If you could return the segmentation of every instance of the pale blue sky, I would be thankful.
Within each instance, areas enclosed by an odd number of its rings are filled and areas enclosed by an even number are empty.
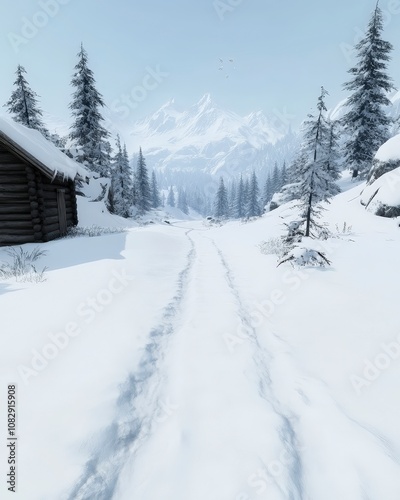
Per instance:
[[[70,80],[81,40],[89,54],[90,65],[94,72],[99,89],[110,109],[119,110],[109,113],[120,125],[128,127],[129,123],[155,110],[173,96],[178,105],[186,106],[195,102],[206,92],[210,92],[216,102],[241,114],[261,109],[268,113],[287,113],[297,125],[314,106],[321,84],[331,93],[328,103],[331,107],[345,96],[340,85],[349,77],[346,72],[351,64],[351,58],[342,48],[353,46],[358,32],[365,28],[375,4],[374,0],[337,0],[328,2],[319,0],[288,1],[254,0],[115,0],[20,0],[13,2],[3,0],[3,11],[0,19],[2,66],[0,100],[3,104],[10,95],[16,67],[19,62],[27,68],[30,85],[41,97],[42,110],[69,121]],[[400,87],[400,0],[380,0],[387,20],[385,37],[395,45],[391,70],[396,85]],[[148,88],[130,108],[121,104],[124,97],[145,82]],[[150,67],[155,72],[157,68],[167,75],[159,77],[159,82],[147,75]],[[235,63],[224,62],[224,71],[218,70],[220,57],[226,61],[232,57]],[[40,28],[26,31],[29,23],[40,24]],[[53,18],[43,12],[51,7]]]

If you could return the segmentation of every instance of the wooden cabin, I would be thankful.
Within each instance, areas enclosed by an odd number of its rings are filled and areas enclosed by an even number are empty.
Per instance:
[[[5,119],[1,117],[0,122],[0,246],[45,242],[64,236],[70,228],[78,223],[77,203],[75,187],[75,181],[80,167],[48,141],[38,132]]]

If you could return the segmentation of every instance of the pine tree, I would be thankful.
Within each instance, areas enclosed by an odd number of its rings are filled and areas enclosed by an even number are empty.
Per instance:
[[[271,184],[272,194],[277,193],[280,191],[281,187],[281,178],[279,168],[277,162],[275,162],[275,163],[271,179]]]
[[[325,103],[325,98],[327,94],[326,90],[322,87],[317,106],[318,112],[318,116],[309,115],[308,119],[305,123],[304,140],[302,146],[302,152],[300,156],[304,163],[298,165],[299,169],[298,173],[300,181],[299,189],[300,193],[300,205],[302,212],[302,216],[306,225],[305,236],[311,236],[313,228],[319,228],[317,220],[321,215],[322,208],[320,204],[321,201],[328,201],[331,196],[339,192],[339,189],[335,183],[327,167],[328,148],[330,133],[324,114],[327,110]]]
[[[229,214],[230,217],[235,218],[236,218],[236,205],[237,189],[236,184],[234,180],[231,181],[228,193]]]
[[[236,193],[234,216],[234,218],[242,219],[245,215],[246,202],[245,199],[244,184],[242,175],[241,174]]]
[[[112,162],[112,167],[111,182],[109,194],[109,208],[111,212],[122,216],[122,206],[123,202],[121,180],[122,182],[122,149],[119,134],[117,137],[116,146],[117,150]]]
[[[261,215],[261,211],[259,201],[259,189],[257,177],[254,171],[253,171],[250,182],[250,187],[247,206],[246,209],[246,213],[247,217],[257,217]]]
[[[88,66],[88,58],[87,53],[82,44],[78,57],[79,60],[74,73],[71,84],[75,89],[70,107],[74,121],[71,127],[70,137],[75,143],[79,151],[77,159],[79,161],[95,172],[103,176],[109,175],[110,163],[110,154],[111,148],[108,141],[109,133],[102,125],[103,119],[100,110],[104,105],[103,98],[96,88],[93,73]]]
[[[30,87],[24,75],[26,72],[25,67],[18,65],[16,73],[17,77],[14,83],[15,89],[12,93],[10,98],[4,106],[8,108],[8,112],[13,116],[13,120],[30,128],[40,131],[46,138],[50,138],[50,135],[43,123],[42,118],[42,112],[38,105],[38,96]]]
[[[286,164],[286,161],[284,161],[280,174],[280,189],[286,185],[287,185],[288,181],[288,176]]]
[[[167,205],[171,207],[175,207],[175,195],[174,191],[173,186],[171,186],[168,194],[167,201]]]
[[[63,151],[65,151],[65,150],[67,143],[67,137],[61,136],[57,133],[53,133],[48,135],[52,143],[57,147]]]
[[[328,171],[329,175],[332,180],[336,181],[340,179],[340,167],[339,163],[340,159],[340,153],[339,138],[338,134],[336,130],[337,126],[337,122],[331,121],[327,121],[328,129],[328,134],[326,148],[326,156],[324,160],[324,168]],[[332,194],[338,194],[335,190]]]
[[[152,171],[151,184],[151,204],[152,208],[157,208],[161,206],[161,202],[156,175],[154,170]]]
[[[365,36],[356,46],[358,53],[358,64],[348,71],[353,77],[350,81],[344,84],[345,89],[353,92],[348,99],[346,104],[349,109],[343,119],[344,128],[348,135],[345,147],[345,154],[348,166],[353,169],[353,177],[360,175],[364,179],[372,165],[374,155],[379,148],[389,137],[389,126],[391,121],[383,109],[391,104],[387,96],[388,92],[394,89],[391,78],[387,75],[387,64],[390,59],[390,53],[393,48],[390,43],[382,39],[384,24],[383,14],[378,2],[367,29]]]
[[[145,160],[142,153],[142,149],[140,147],[139,153],[135,175],[135,190],[136,194],[135,198],[135,205],[138,211],[139,215],[142,215],[149,211],[151,207],[151,191],[147,168]]]
[[[273,195],[271,186],[272,182],[271,178],[271,174],[269,173],[265,182],[264,187],[262,199],[263,208],[264,207],[271,201]]]
[[[223,178],[221,176],[218,190],[216,196],[214,206],[214,216],[218,218],[227,218],[229,215],[229,208],[227,191],[225,187]]]
[[[189,212],[189,208],[187,202],[186,191],[182,188],[180,188],[178,192],[178,207],[183,213],[187,215]]]
[[[243,185],[243,208],[244,206],[243,216],[246,216],[246,209],[248,205],[250,189],[249,179],[247,178],[246,178]]]
[[[110,197],[113,212],[123,217],[129,217],[132,198],[132,182],[129,161],[125,145],[122,149],[119,135],[118,134],[116,146],[117,151],[113,159],[112,164],[111,189],[112,193],[111,198]]]
[[[299,149],[296,153],[294,158],[287,172],[288,180],[288,184],[297,184],[299,181],[299,173],[301,170],[302,166],[307,160],[307,155],[301,144]]]
[[[127,185],[127,198],[129,201],[131,206],[134,203],[132,203],[133,181],[133,175],[131,167],[127,150],[126,145],[124,142],[123,153],[123,155],[124,169],[126,173]]]

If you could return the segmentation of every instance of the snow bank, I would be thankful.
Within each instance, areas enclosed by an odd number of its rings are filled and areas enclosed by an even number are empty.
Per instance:
[[[375,159],[381,162],[396,161],[400,161],[400,133],[390,139],[385,143],[381,146],[376,154]]]
[[[374,162],[368,177],[368,183],[362,194],[361,203],[365,206],[367,210],[379,216],[388,217],[395,217],[400,216],[400,133],[384,143],[375,155]]]
[[[181,221],[185,220],[189,221],[190,220],[197,220],[202,219],[202,216],[194,210],[189,208],[189,212],[190,213],[186,214],[179,209],[179,208],[166,205],[162,210],[163,214],[168,218]]]
[[[77,199],[78,205],[78,226],[82,228],[89,228],[93,227],[104,228],[122,228],[138,227],[137,223],[131,219],[127,219],[110,213],[107,208],[104,201],[93,201],[79,195]]]
[[[0,135],[4,136],[16,144],[23,151],[37,160],[50,170],[55,175],[60,174],[65,178],[73,180],[78,174],[84,177],[88,177],[88,171],[81,165],[68,157],[49,141],[39,132],[17,123],[8,117],[0,116]]]
[[[280,192],[274,194],[271,201],[269,205],[269,210],[272,211],[294,199],[294,193],[296,193],[296,187],[298,183],[292,183],[294,184],[289,184],[283,187]]]
[[[400,167],[399,167],[381,176],[371,184],[366,187],[362,193],[361,198],[361,203],[365,206],[367,210],[377,215],[387,217],[395,217],[400,216]]]
[[[400,133],[390,139],[385,143],[381,147],[376,154],[373,163],[371,170],[368,177],[368,183],[371,184],[377,179],[383,175],[395,169],[400,166]]]

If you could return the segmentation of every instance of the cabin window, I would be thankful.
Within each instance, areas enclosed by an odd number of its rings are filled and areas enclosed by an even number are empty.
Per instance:
[[[58,189],[57,192],[57,199],[58,209],[59,223],[60,235],[62,236],[66,235],[67,231],[67,215],[66,211],[65,190],[63,189]]]

